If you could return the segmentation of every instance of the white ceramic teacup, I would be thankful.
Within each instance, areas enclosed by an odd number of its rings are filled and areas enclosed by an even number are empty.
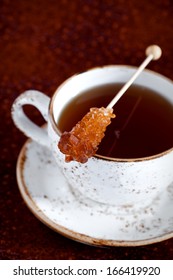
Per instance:
[[[42,145],[46,146],[51,150],[55,157],[58,165],[63,172],[68,182],[71,189],[79,200],[83,201],[87,200],[93,205],[103,205],[111,207],[115,209],[129,209],[142,208],[151,205],[152,201],[173,182],[173,148],[156,155],[144,158],[127,160],[123,159],[116,159],[100,158],[96,156],[89,159],[87,163],[83,164],[76,162],[65,163],[64,156],[59,150],[57,146],[60,136],[60,132],[56,124],[64,107],[73,97],[90,88],[110,83],[124,83],[129,80],[136,70],[136,68],[128,66],[117,66],[115,65],[96,68],[74,76],[65,81],[56,91],[51,99],[42,93],[34,90],[27,91],[20,95],[14,102],[12,109],[12,115],[14,122],[18,128],[35,141]],[[173,105],[173,82],[159,74],[145,69],[134,83],[138,85],[146,86],[166,98]],[[30,104],[34,106],[41,112],[47,123],[47,130],[34,124],[24,113],[23,108],[24,104]]]

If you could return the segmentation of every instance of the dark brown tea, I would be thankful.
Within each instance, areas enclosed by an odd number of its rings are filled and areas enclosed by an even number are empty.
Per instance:
[[[168,102],[165,98],[145,87],[132,85],[124,95],[117,103],[114,107],[114,112],[116,117],[107,128],[105,136],[102,141],[97,152],[97,154],[110,157],[119,158],[140,158],[155,155],[173,147],[173,109],[172,104]],[[71,101],[64,109],[58,122],[58,126],[61,131],[70,131],[75,124],[88,112],[91,107],[99,107],[103,106],[106,107],[122,86],[122,84],[111,84],[90,89],[82,93]]]

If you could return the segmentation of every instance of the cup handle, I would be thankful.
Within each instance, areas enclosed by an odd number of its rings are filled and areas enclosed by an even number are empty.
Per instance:
[[[12,118],[13,120],[17,128],[18,128],[28,137],[42,145],[47,146],[49,146],[49,138],[46,130],[41,127],[40,127],[30,120],[24,112],[23,107],[25,105],[32,105],[38,109],[43,117],[46,121],[47,123],[48,117],[48,111],[50,100],[50,98],[44,94],[38,91],[34,90],[28,90],[23,93],[18,97],[17,97],[12,106],[12,112],[11,110]]]

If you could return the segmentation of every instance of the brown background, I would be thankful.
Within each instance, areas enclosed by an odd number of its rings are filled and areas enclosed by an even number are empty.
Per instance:
[[[15,171],[17,158],[21,148],[26,140],[26,136],[19,132],[12,122],[10,114],[10,109],[13,101],[24,90],[33,88],[45,92],[49,97],[62,82],[73,74],[95,66],[111,64],[128,64],[138,66],[144,58],[144,51],[147,46],[154,43],[158,44],[162,47],[163,55],[159,61],[150,63],[149,68],[173,79],[173,1],[164,0],[139,0],[113,0],[102,1],[94,0],[75,0],[71,1],[65,0],[20,0],[16,1],[0,0],[0,117],[1,127],[0,131],[1,163],[0,172],[1,176],[0,197],[0,259],[173,259],[173,239],[151,245],[132,248],[105,248],[93,247],[72,241],[52,231],[35,218],[28,209],[20,196],[16,181]],[[43,123],[37,111],[32,111],[33,119]]]

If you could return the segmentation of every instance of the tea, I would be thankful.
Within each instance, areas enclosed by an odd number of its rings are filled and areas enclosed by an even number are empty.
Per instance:
[[[173,105],[160,95],[154,92],[148,88],[135,85],[132,85],[114,107],[114,112],[116,116],[108,127],[105,135],[99,147],[97,154],[115,158],[140,158],[155,155],[173,147],[173,127],[172,123],[173,119]],[[106,107],[111,100],[123,85],[119,83],[120,84],[109,84],[93,88],[81,93],[81,94],[71,100],[62,111],[60,119],[58,121],[58,126],[61,131],[70,131],[75,124],[88,112],[91,107]]]

